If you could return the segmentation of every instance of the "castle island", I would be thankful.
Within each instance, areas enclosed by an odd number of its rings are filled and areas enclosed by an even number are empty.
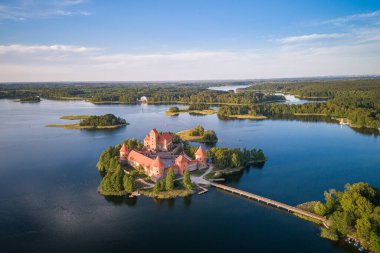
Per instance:
[[[150,177],[154,182],[164,178],[171,167],[176,175],[183,175],[186,170],[191,171],[199,169],[205,169],[208,167],[207,162],[207,154],[200,145],[195,154],[195,160],[186,155],[183,149],[182,143],[173,144],[173,136],[169,133],[160,133],[154,128],[145,136],[143,144],[143,148],[139,150],[135,149],[129,149],[124,142],[120,150],[120,161],[123,165],[127,164],[139,170],[143,170],[146,175]]]
[[[133,138],[125,140],[120,144],[108,147],[100,156],[97,167],[102,179],[98,188],[99,193],[106,196],[122,196],[126,195],[135,196],[141,195],[161,199],[166,198],[185,197],[193,194],[195,189],[201,190],[198,194],[208,191],[205,187],[210,186],[211,181],[233,173],[240,173],[244,168],[253,164],[259,166],[265,162],[266,158],[262,150],[254,148],[250,149],[215,147],[210,148],[207,152],[200,146],[193,146],[179,134],[168,132],[160,132],[153,128],[142,141]],[[205,130],[201,125],[194,128],[180,132],[188,131],[190,136],[213,136],[205,139],[217,139],[215,132],[211,130]]]

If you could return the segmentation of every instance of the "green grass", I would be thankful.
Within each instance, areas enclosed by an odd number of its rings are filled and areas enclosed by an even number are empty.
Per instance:
[[[69,115],[65,116],[61,116],[60,119],[67,120],[77,120],[86,119],[92,117],[89,115]]]
[[[182,139],[180,140],[187,141],[195,142],[210,143],[215,143],[216,141],[216,140],[214,141],[204,140],[203,136],[194,136],[190,135],[193,130],[194,129],[188,129],[175,133]]]
[[[181,189],[174,189],[170,191],[163,191],[155,193],[152,189],[147,189],[149,190],[139,190],[139,193],[145,196],[160,199],[172,199],[178,197],[186,197],[191,195],[195,192],[193,190]]]

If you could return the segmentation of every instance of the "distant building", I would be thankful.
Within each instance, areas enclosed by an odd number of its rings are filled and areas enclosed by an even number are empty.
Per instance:
[[[192,159],[183,152],[179,155],[175,155],[170,152],[174,147],[172,140],[172,136],[168,133],[164,133],[160,134],[156,129],[152,129],[144,140],[144,150],[129,150],[127,146],[123,144],[120,150],[120,161],[123,163],[127,163],[137,169],[142,169],[146,175],[150,176],[153,180],[157,180],[163,177],[171,167],[176,174],[183,175],[185,170],[193,171],[194,170],[207,168],[207,154],[200,145],[195,154],[196,159]]]
[[[142,96],[140,99],[140,102],[143,103],[147,103],[148,102],[148,98],[146,96]]]

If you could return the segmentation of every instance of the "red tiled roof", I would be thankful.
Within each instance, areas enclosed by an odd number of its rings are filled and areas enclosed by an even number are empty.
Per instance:
[[[126,146],[124,142],[120,150],[120,152],[126,152],[124,153],[128,152],[128,148]]]
[[[205,151],[203,150],[202,146],[199,146],[198,150],[196,151],[195,155],[206,157],[207,155]]]
[[[179,164],[183,163],[187,163],[187,161],[184,156],[181,155],[177,157],[175,161],[177,163],[181,163]]]
[[[154,128],[149,132],[149,135],[154,134],[159,135],[158,131]]]
[[[128,154],[128,155],[127,159],[131,161],[137,162],[138,163],[144,167],[149,168],[152,164],[154,161],[148,157],[144,155],[133,150]]]
[[[188,162],[189,165],[199,162],[196,160],[192,160]]]
[[[161,160],[159,156],[157,156],[155,160],[152,162],[151,166],[154,167],[163,167],[165,165]]]
[[[145,141],[149,141],[150,137],[149,139],[149,135],[146,135],[145,140],[144,138]]]
[[[168,133],[164,133],[160,135],[159,138],[163,140],[170,141],[172,140],[172,135]]]

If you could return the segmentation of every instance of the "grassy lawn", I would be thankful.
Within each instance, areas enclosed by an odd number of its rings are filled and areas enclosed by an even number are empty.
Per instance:
[[[181,189],[174,189],[170,191],[163,191],[155,193],[152,189],[148,189],[146,190],[139,190],[139,193],[145,196],[160,199],[170,199],[178,197],[184,197],[192,195],[194,192],[193,190]]]
[[[203,141],[203,136],[191,136],[190,134],[192,130],[193,129],[187,129],[189,130],[184,130],[176,133],[182,140],[191,141]]]
[[[89,115],[69,115],[65,116],[61,116],[60,119],[67,120],[77,120],[86,119],[92,117]]]

